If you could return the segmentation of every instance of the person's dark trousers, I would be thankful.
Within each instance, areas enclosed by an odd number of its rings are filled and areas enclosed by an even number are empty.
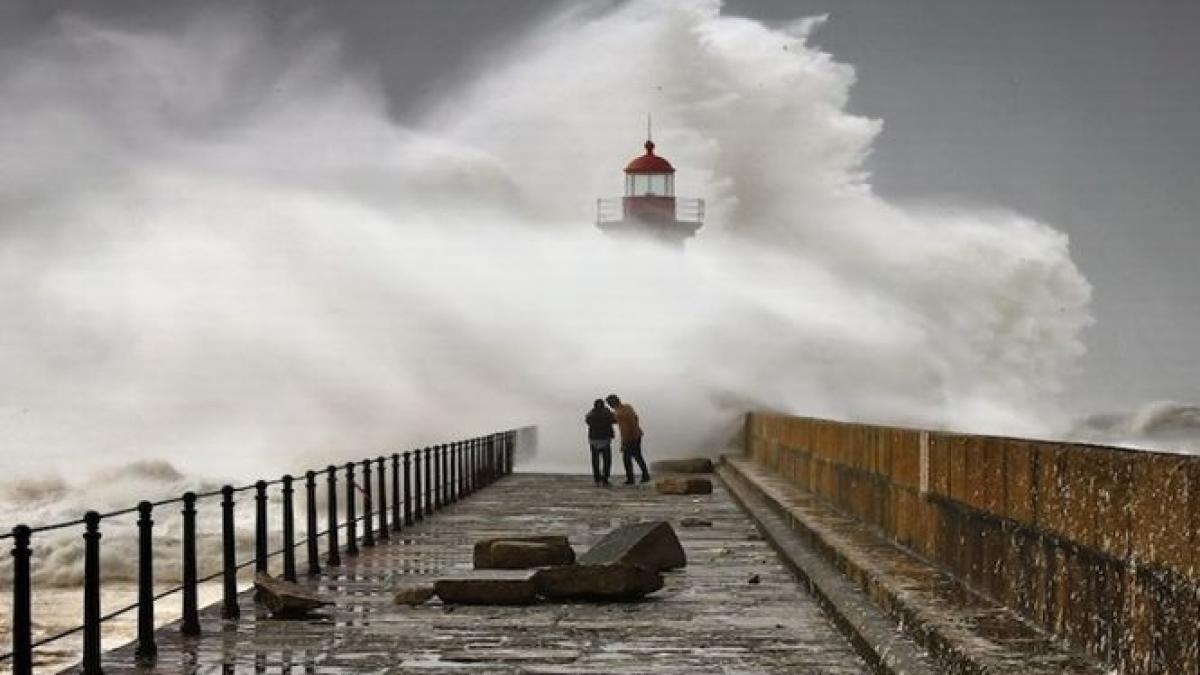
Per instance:
[[[642,454],[641,442],[641,437],[622,447],[623,462],[627,478],[626,483],[631,484],[635,482],[634,477],[633,462],[636,461],[642,473],[642,482],[646,482],[650,480],[650,475]]]
[[[609,443],[599,448],[592,446],[591,453],[592,468],[594,480],[597,484],[608,484],[611,468],[611,444]]]

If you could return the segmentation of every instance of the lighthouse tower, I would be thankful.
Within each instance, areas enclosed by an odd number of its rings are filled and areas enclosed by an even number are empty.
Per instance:
[[[638,236],[682,248],[686,239],[693,236],[703,223],[704,203],[702,199],[683,199],[675,197],[674,186],[675,169],[667,159],[655,153],[656,144],[648,138],[644,145],[645,153],[629,162],[625,169],[625,193],[621,199],[597,199],[596,226],[607,234],[615,236]]]

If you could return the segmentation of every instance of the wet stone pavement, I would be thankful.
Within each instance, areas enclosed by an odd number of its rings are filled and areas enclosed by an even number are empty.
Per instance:
[[[719,483],[711,496],[662,496],[650,484],[599,489],[582,476],[513,474],[451,506],[351,559],[306,583],[337,601],[322,617],[301,621],[272,620],[254,609],[249,594],[242,595],[242,618],[223,622],[217,606],[202,612],[203,636],[184,639],[172,625],[158,632],[159,657],[156,668],[136,668],[132,645],[104,655],[105,673],[131,672],[458,673],[804,673],[837,674],[869,671],[809,596],[800,588]],[[397,606],[391,601],[394,587],[469,570],[475,540],[507,534],[567,534],[579,554],[617,525],[650,519],[671,521],[686,551],[688,567],[665,574],[666,587],[639,603],[545,603],[524,607],[443,606],[436,599],[420,607]],[[680,520],[690,517],[712,521],[712,527],[680,527]]]

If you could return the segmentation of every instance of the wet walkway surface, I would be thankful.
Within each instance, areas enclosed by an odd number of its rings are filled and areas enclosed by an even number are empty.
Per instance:
[[[249,595],[243,595],[241,619],[223,622],[216,606],[202,612],[203,636],[184,639],[173,625],[159,631],[159,660],[156,668],[136,668],[131,645],[104,655],[105,672],[175,673],[266,672],[323,673],[709,673],[867,673],[867,667],[790,574],[719,483],[711,496],[662,496],[649,485],[596,489],[589,478],[557,475],[513,474],[376,546],[316,579],[301,580],[337,601],[323,616],[304,621],[273,620],[254,610]],[[443,606],[436,600],[419,607],[396,606],[391,591],[399,585],[469,571],[474,541],[506,534],[567,534],[579,554],[615,526],[643,520],[667,520],[674,526],[689,558],[687,568],[665,574],[665,588],[637,603],[545,603],[524,607]],[[711,520],[712,527],[680,527],[681,518]]]

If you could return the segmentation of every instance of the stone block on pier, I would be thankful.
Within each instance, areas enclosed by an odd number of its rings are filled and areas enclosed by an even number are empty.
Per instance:
[[[533,579],[533,572],[514,572],[492,571],[485,574],[439,579],[434,584],[435,593],[444,603],[451,604],[482,605],[527,605],[536,601],[536,589]]]
[[[256,598],[263,603],[274,618],[304,618],[316,609],[334,604],[333,602],[298,584],[275,578],[260,571],[255,577]]]
[[[681,477],[668,477],[658,479],[655,484],[657,491],[662,494],[671,495],[711,494],[713,490],[712,480],[705,478]]]
[[[651,521],[622,526],[610,532],[579,558],[579,565],[600,565],[623,564],[640,566],[650,570],[661,571],[687,566],[686,556],[674,531],[668,522]]]
[[[514,536],[481,540],[474,545],[473,560],[475,569],[525,569],[537,567],[557,565],[569,565],[575,562],[575,553],[565,536]]]
[[[394,598],[395,604],[402,605],[418,606],[425,603],[433,597],[435,593],[434,587],[429,584],[412,584],[401,586],[395,591]]]
[[[634,565],[618,564],[579,565],[545,568],[535,573],[533,578],[538,594],[550,600],[575,599],[609,601],[635,601],[664,587],[662,575],[657,571]]]
[[[714,469],[713,461],[708,458],[691,458],[687,459],[661,460],[653,462],[651,466],[652,470],[658,473],[699,474],[712,473]]]

